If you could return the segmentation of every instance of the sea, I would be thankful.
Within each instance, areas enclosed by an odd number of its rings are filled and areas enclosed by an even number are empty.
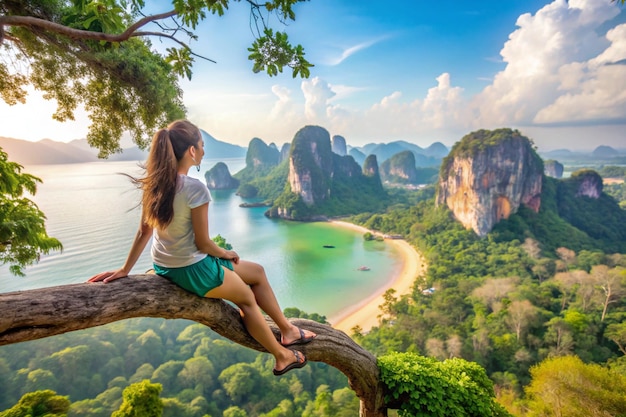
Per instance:
[[[238,197],[234,191],[214,191],[209,208],[209,236],[222,235],[241,258],[263,264],[281,308],[295,307],[308,313],[317,313],[332,319],[368,297],[390,281],[401,270],[403,263],[401,255],[394,247],[383,242],[365,241],[361,233],[326,222],[299,222],[266,218],[264,207],[245,208],[238,206],[244,202],[255,202]],[[139,176],[143,173],[138,162],[120,162],[100,161],[74,164],[25,166],[23,171],[41,178],[36,194],[30,197],[46,215],[47,233],[63,242],[63,250],[43,255],[36,264],[26,267],[24,277],[13,276],[6,265],[0,267],[0,292],[10,292],[84,282],[97,273],[118,268],[123,264],[139,224],[140,212],[138,204],[141,195],[124,174]],[[143,273],[152,267],[148,245],[131,273]],[[220,161],[207,159],[202,162],[201,173],[191,168],[189,175],[204,181],[204,172]],[[245,159],[220,160],[228,165],[231,174],[245,167]],[[365,265],[369,270],[358,270]]]

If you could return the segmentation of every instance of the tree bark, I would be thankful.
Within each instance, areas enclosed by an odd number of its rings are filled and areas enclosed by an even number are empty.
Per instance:
[[[168,319],[188,319],[206,325],[219,334],[241,345],[262,352],[267,351],[247,333],[237,309],[220,299],[202,298],[185,291],[162,277],[147,275],[135,275],[106,284],[100,283],[83,283],[7,293],[0,293],[0,346],[52,336],[72,331],[94,327],[125,319],[139,317],[156,317]],[[316,332],[317,336],[313,342],[299,347],[309,360],[323,362],[336,368],[347,376],[350,386],[361,400],[361,417],[385,417],[387,413],[383,398],[384,388],[380,380],[376,357],[361,347],[343,332],[310,320],[292,319],[294,324]],[[280,331],[268,317],[268,322],[278,339]]]

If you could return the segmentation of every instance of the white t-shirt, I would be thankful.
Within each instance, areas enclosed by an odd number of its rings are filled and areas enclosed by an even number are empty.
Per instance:
[[[154,229],[151,251],[153,262],[160,266],[172,268],[184,267],[198,262],[207,256],[199,251],[196,245],[191,219],[191,209],[196,208],[211,201],[210,191],[200,180],[179,174],[176,194],[174,198],[173,208],[174,214],[172,221],[164,230]]]

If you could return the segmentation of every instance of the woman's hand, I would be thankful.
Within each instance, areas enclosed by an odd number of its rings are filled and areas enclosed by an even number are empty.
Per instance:
[[[102,281],[103,283],[107,283],[120,278],[127,277],[128,273],[122,269],[119,269],[115,271],[109,271],[100,273],[90,278],[87,282],[97,282]]]
[[[225,253],[225,255],[221,258],[224,259],[229,260],[233,262],[234,264],[238,264],[240,259],[239,255],[234,251],[230,250],[226,250]]]

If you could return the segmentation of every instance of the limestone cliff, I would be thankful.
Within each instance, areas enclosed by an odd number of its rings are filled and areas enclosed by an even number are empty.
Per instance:
[[[298,131],[293,139],[290,153],[288,182],[293,193],[300,195],[305,204],[309,205],[326,200],[330,194],[330,184],[329,180],[333,175],[333,160],[329,134],[326,130],[318,126],[306,126]]]
[[[341,156],[343,156],[347,155],[347,150],[346,141],[344,137],[339,135],[334,135],[331,142],[332,146],[332,151],[337,154]]]
[[[541,201],[543,166],[542,161],[533,148],[531,141],[516,130],[506,129],[498,129],[493,131],[481,130],[468,134],[455,144],[450,153],[442,163],[437,193],[437,205],[446,205],[466,228],[471,228],[480,236],[485,236],[496,223],[516,212],[522,203],[537,212]]]
[[[371,154],[366,157],[363,164],[363,174],[369,177],[376,177],[380,175],[379,168],[376,155]]]
[[[551,159],[544,161],[544,171],[545,175],[555,178],[562,178],[564,169],[564,165],[555,160]]]
[[[246,166],[233,176],[243,184],[247,184],[251,182],[255,179],[266,175],[279,164],[280,157],[280,153],[275,145],[268,145],[262,140],[258,138],[253,138],[249,143],[248,149],[246,155]],[[249,196],[249,192],[243,190],[239,190],[242,195]]]
[[[262,140],[258,138],[253,138],[249,144],[246,156],[246,167],[259,168],[263,168],[272,167],[278,165],[280,153],[276,147],[276,145],[268,145]]]
[[[208,188],[213,190],[230,189],[236,189],[239,185],[239,181],[231,176],[227,165],[222,162],[218,162],[218,163],[205,173],[205,177],[206,183]]]
[[[603,189],[603,179],[595,170],[581,170],[572,174],[568,181],[575,183],[576,189],[575,197],[588,197],[593,199],[597,199],[602,195]]]
[[[290,143],[286,143],[281,147],[280,154],[280,159],[279,157],[280,162],[281,162],[288,159],[290,151],[291,144]]]
[[[324,128],[317,126],[305,126],[296,133],[292,142],[288,165],[288,188],[277,198],[272,207],[267,213],[268,216],[300,220],[312,220],[328,215],[338,215],[354,213],[360,208],[373,210],[381,207],[382,202],[386,197],[378,176],[366,176],[352,156],[340,156],[332,151],[330,135]]]
[[[397,183],[415,183],[417,176],[415,154],[409,150],[405,150],[392,156],[381,164],[380,168],[381,174],[381,178],[384,182]]]

